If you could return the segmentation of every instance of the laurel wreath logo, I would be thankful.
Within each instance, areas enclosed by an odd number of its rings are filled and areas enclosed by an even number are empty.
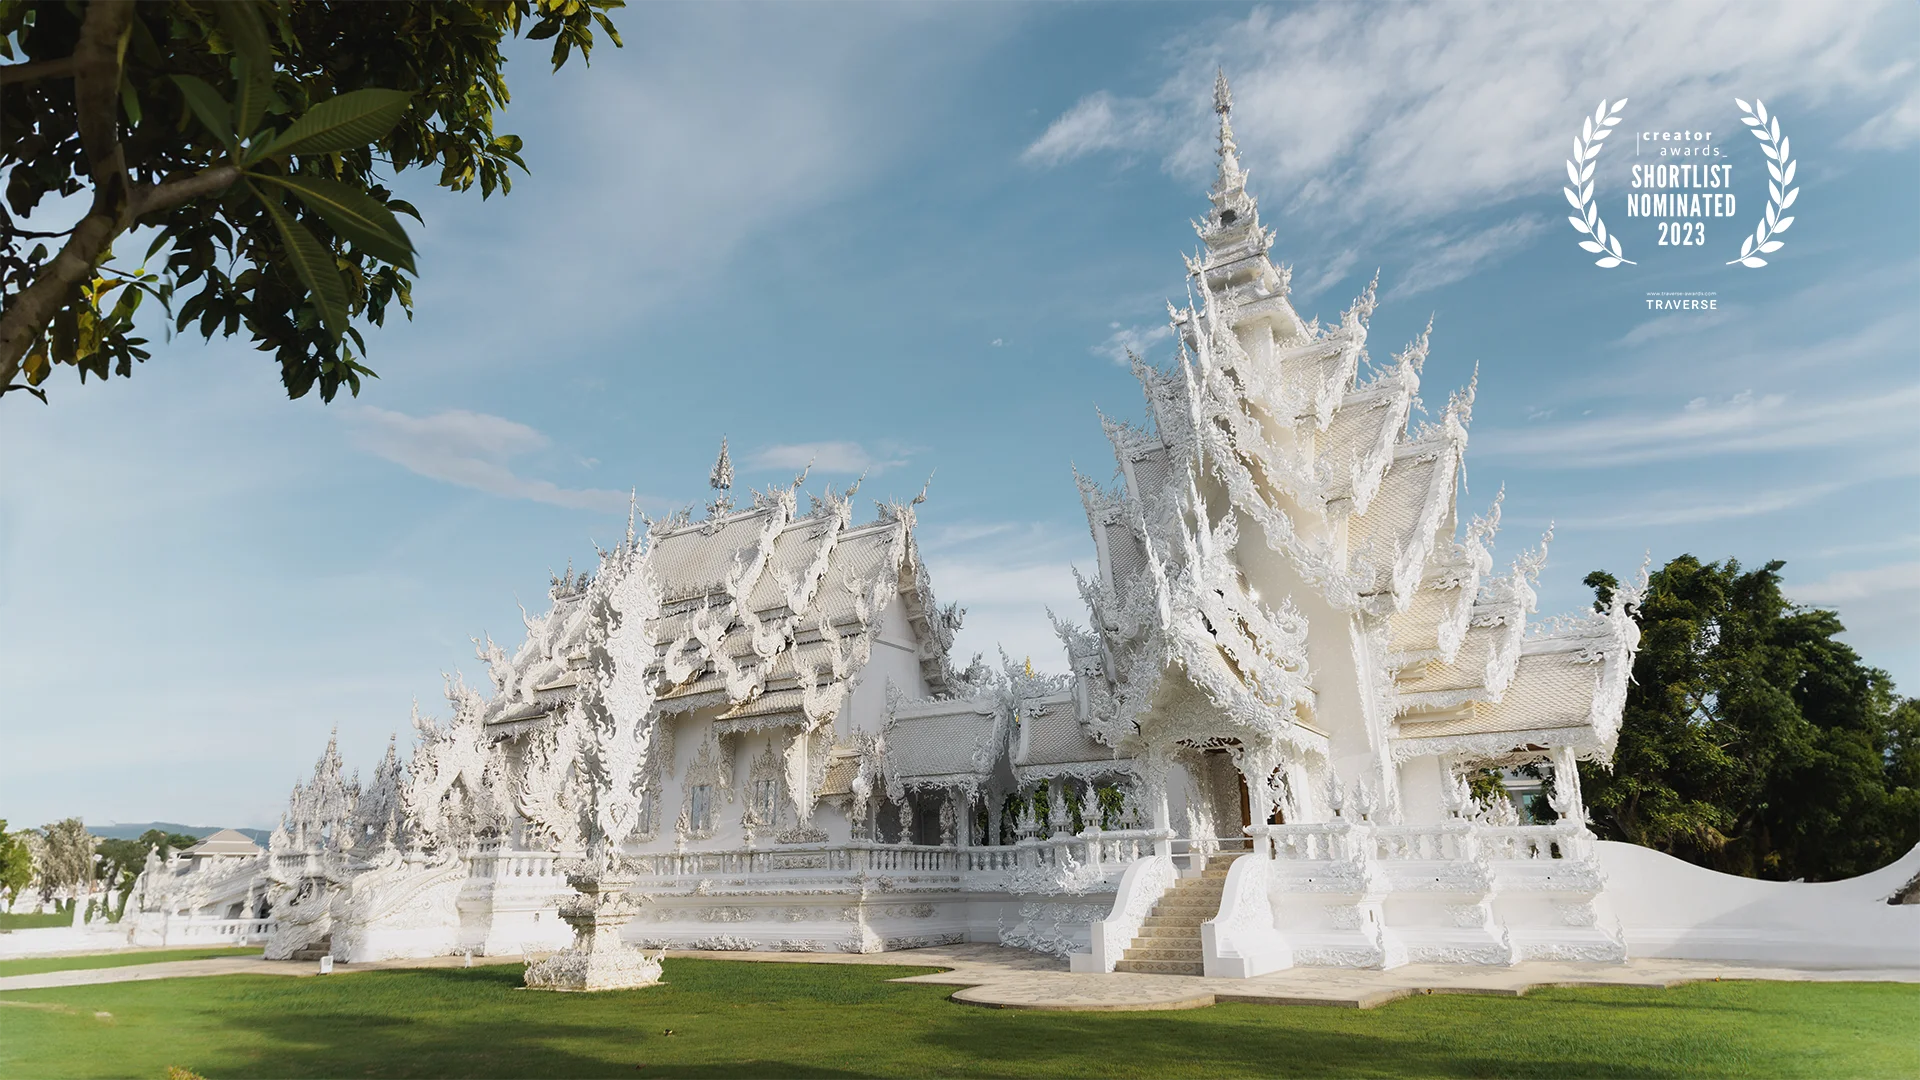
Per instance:
[[[1738,264],[1748,268],[1760,268],[1769,264],[1761,255],[1776,252],[1784,246],[1784,242],[1773,238],[1790,227],[1795,218],[1781,215],[1796,201],[1799,189],[1791,186],[1798,166],[1790,154],[1790,142],[1781,132],[1777,114],[1770,117],[1762,101],[1756,98],[1750,107],[1746,101],[1736,98],[1736,104],[1745,115],[1742,120],[1760,141],[1763,153],[1770,159],[1768,163],[1770,197],[1763,217],[1753,234],[1743,241],[1740,257],[1725,264]]]
[[[1623,264],[1638,265],[1624,258],[1617,235],[1610,235],[1598,213],[1594,192],[1593,175],[1604,140],[1623,119],[1620,115],[1628,99],[1620,99],[1610,107],[1603,97],[1594,115],[1584,119],[1581,134],[1574,139],[1573,157],[1565,163],[1572,186],[1562,189],[1578,214],[1568,217],[1575,230],[1591,238],[1578,243],[1582,249],[1601,256],[1594,264],[1604,268],[1613,268]]]

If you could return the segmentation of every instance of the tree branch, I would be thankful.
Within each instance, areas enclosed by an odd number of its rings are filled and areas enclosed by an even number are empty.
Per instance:
[[[77,125],[94,183],[94,199],[89,214],[75,227],[71,238],[28,287],[19,293],[0,316],[0,386],[12,385],[27,351],[60,309],[73,300],[74,289],[90,275],[113,241],[130,223],[130,185],[118,136],[119,108],[118,96],[123,50],[134,17],[133,0],[90,0],[71,61]]]
[[[35,81],[45,78],[70,77],[74,71],[74,58],[70,56],[62,59],[43,60],[0,66],[0,85],[10,85]]]
[[[172,209],[193,199],[223,191],[239,179],[240,171],[232,164],[221,164],[184,178],[168,181],[156,186],[137,189],[130,205],[129,218],[136,220],[149,214]]]

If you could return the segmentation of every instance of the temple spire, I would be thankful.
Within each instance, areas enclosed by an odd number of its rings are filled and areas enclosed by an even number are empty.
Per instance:
[[[1223,69],[1217,72],[1214,94],[1214,110],[1219,118],[1217,155],[1220,159],[1217,178],[1212,194],[1217,201],[1244,192],[1246,175],[1237,158],[1237,148],[1230,120],[1232,105],[1231,89]]]
[[[720,451],[709,477],[710,485],[718,493],[715,499],[707,508],[710,519],[724,516],[732,511],[733,505],[729,491],[733,481],[733,470],[730,459],[727,441],[724,434]]]
[[[710,486],[718,491],[725,492],[729,490],[733,481],[733,470],[730,460],[727,440],[724,435],[717,460],[710,474]]]

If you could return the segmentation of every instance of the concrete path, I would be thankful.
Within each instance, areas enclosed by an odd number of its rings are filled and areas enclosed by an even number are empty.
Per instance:
[[[1439,965],[1410,965],[1385,971],[1301,967],[1246,980],[1139,974],[1073,974],[1062,960],[992,945],[971,944],[874,954],[670,951],[667,956],[736,961],[939,967],[943,970],[896,981],[960,987],[955,1001],[1002,1008],[1089,1011],[1186,1009],[1227,1002],[1369,1008],[1415,994],[1453,993],[1518,996],[1540,986],[1620,986],[1665,987],[1706,980],[1865,981],[1920,983],[1920,969],[1801,969],[1700,961],[1648,959],[1616,964],[1529,962],[1509,968]],[[318,974],[318,963],[268,961],[255,957],[234,957],[0,977],[0,992],[196,976],[259,974],[300,977]],[[335,965],[336,976],[365,971],[466,966],[466,956]],[[520,962],[516,957],[473,957],[474,966]]]

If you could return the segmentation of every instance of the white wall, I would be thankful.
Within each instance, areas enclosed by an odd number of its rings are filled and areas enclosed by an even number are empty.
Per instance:
[[[1889,905],[1886,900],[1920,872],[1920,845],[1888,867],[1859,877],[1831,883],[1788,883],[1764,881],[1718,873],[1642,846],[1602,841],[1595,845],[1608,884],[1605,895],[1626,933],[1629,957],[1676,957],[1833,968],[1867,967],[1920,969],[1920,905]]]

